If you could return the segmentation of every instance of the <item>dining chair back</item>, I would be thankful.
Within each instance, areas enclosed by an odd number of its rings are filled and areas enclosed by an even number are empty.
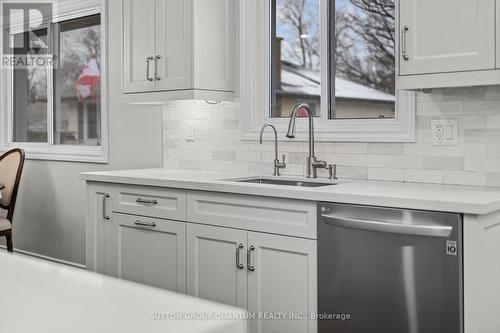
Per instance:
[[[0,208],[7,211],[6,218],[0,217],[0,236],[6,237],[7,241],[7,249],[11,252],[13,251],[12,240],[12,225],[17,196],[25,159],[25,154],[23,150],[17,148],[11,150],[0,156],[0,183],[3,189],[1,189],[0,204]]]

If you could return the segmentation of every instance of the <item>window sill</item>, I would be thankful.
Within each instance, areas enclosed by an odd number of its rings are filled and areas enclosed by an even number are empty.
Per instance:
[[[315,142],[357,142],[402,143],[415,142],[415,132],[402,129],[396,120],[392,119],[374,125],[360,126],[360,124],[352,121],[346,121],[340,120],[338,125],[325,126],[315,125]],[[296,137],[292,140],[300,142],[308,142],[309,136],[306,121],[297,121]],[[244,141],[259,141],[260,133],[260,127],[249,129],[242,129],[240,140]],[[291,141],[285,137],[287,126],[280,120],[271,120],[270,122],[275,124],[278,129],[278,141]],[[265,139],[273,139],[275,138],[266,132]]]
[[[4,152],[14,148],[21,148],[25,150],[26,154],[26,159],[31,160],[59,161],[81,163],[89,163],[108,164],[108,158],[107,154],[102,147],[74,146],[55,146],[47,147],[47,145],[25,144],[19,143],[1,147],[0,152]]]
[[[416,100],[415,93],[404,91],[398,91],[397,106],[400,111],[399,117],[387,119],[345,119],[327,120],[323,117],[314,118],[315,140],[319,142],[380,142],[385,143],[389,142],[396,143],[415,142],[416,138],[415,120]],[[258,111],[266,109],[266,105],[262,103],[255,103],[260,99],[251,99],[249,98],[242,103],[241,136],[241,140],[248,141],[254,141],[259,140],[259,135],[262,125],[269,122],[276,125],[279,133],[279,139],[285,140],[285,134],[288,127],[289,119],[285,118],[266,118],[264,112]],[[296,141],[308,141],[308,119],[298,119],[297,122]]]

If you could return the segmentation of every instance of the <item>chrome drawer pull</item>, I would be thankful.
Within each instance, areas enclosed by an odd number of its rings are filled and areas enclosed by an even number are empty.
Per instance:
[[[161,78],[158,74],[158,60],[162,58],[161,57],[160,55],[156,55],[154,58],[154,66],[155,64],[154,71],[154,79],[157,80],[161,80]]]
[[[154,59],[154,57],[150,56],[148,58],[147,56],[146,63],[147,61],[146,70],[146,79],[149,81],[153,81],[154,79],[149,75],[150,73],[150,61],[153,61]]]
[[[154,222],[144,222],[137,220],[134,224],[138,226],[149,227],[154,228],[152,227],[156,227],[156,223]]]
[[[140,198],[139,197],[136,201],[137,203],[153,205],[157,205],[158,203],[157,199],[151,200]]]
[[[103,195],[102,210],[102,215],[103,219],[108,220],[110,220],[110,216],[107,213],[106,205],[107,199],[108,197],[109,199],[110,195],[111,194],[107,193]]]
[[[255,271],[255,267],[251,264],[251,252],[255,250],[255,248],[252,244],[247,251],[247,267],[248,271],[252,271],[251,272]]]
[[[403,28],[402,33],[402,54],[403,60],[407,61],[410,60],[407,49],[407,34],[409,30],[409,26],[407,25],[406,24]]]
[[[240,251],[244,248],[243,244],[240,243],[236,248],[236,267],[239,269],[243,269],[244,267],[244,266],[240,261]]]

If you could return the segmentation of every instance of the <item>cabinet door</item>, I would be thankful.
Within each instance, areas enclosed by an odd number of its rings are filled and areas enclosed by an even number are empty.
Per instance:
[[[110,223],[106,224],[105,237],[105,273],[117,277],[181,293],[185,293],[186,270],[185,235],[186,224],[183,222],[146,218],[130,215],[112,213]]]
[[[188,294],[194,296],[225,304],[242,308],[247,308],[247,289],[246,255],[246,231],[192,224],[188,224],[187,231],[187,288]]]
[[[405,0],[399,2],[400,6],[400,74],[405,75],[491,69],[495,68],[495,0]]]
[[[154,90],[155,85],[152,77],[154,70],[155,40],[155,19],[156,1],[152,0],[143,1],[131,0],[123,0],[123,85],[124,93],[146,92]]]
[[[250,333],[263,333],[267,332],[282,333],[307,332],[312,333],[317,331],[317,324],[316,320],[301,319],[297,318],[306,318],[317,311],[317,256],[316,241],[267,234],[248,232],[248,243],[250,251],[249,260],[249,266],[254,266],[248,270],[248,310],[252,313],[286,313],[289,317],[284,320],[262,320],[256,319],[250,321]],[[300,316],[292,320],[291,315]]]
[[[500,19],[500,0],[496,0],[496,69],[500,68],[500,23],[499,25]]]
[[[192,88],[192,31],[193,27],[192,22],[192,0],[157,0],[156,21],[156,53],[155,86],[156,90],[171,90],[188,89]]]
[[[235,41],[236,35],[235,21],[236,9],[234,0],[194,0],[194,43],[195,53],[194,57],[195,85],[195,89],[204,89],[226,91],[235,91],[235,74],[234,61],[236,53],[236,45]]]
[[[86,265],[89,270],[97,272],[104,273],[104,244],[105,238],[104,233],[106,225],[109,223],[110,216],[112,209],[112,200],[110,194],[112,191],[113,185],[104,183],[102,184],[89,183],[87,189],[86,225]]]

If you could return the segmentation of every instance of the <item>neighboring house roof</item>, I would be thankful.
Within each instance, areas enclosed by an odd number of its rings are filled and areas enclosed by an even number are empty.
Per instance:
[[[286,62],[282,62],[281,83],[281,87],[280,92],[287,94],[313,96],[321,96],[321,72],[314,70],[306,69]],[[353,82],[343,78],[335,77],[335,92],[337,98],[386,102],[395,102],[395,96],[376,89]]]

